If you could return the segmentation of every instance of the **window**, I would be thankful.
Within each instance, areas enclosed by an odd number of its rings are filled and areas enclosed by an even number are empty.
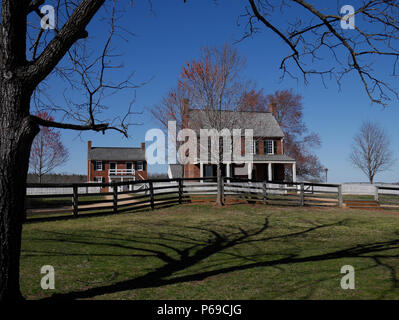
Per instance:
[[[117,166],[115,162],[110,162],[109,166],[110,172],[111,173],[116,173],[116,170]]]
[[[204,165],[204,177],[212,177],[213,175],[213,166],[211,165]]]
[[[95,178],[94,176],[94,182],[101,183],[105,183],[105,178],[100,176],[96,176]]]
[[[126,164],[126,169],[128,173],[132,172],[132,164],[133,163],[129,162],[127,163]]]
[[[137,161],[136,166],[137,170],[139,171],[143,171],[143,166],[144,168],[143,163],[143,161]]]
[[[262,141],[264,142],[264,154],[274,154],[274,144],[272,140],[266,140]]]
[[[102,171],[103,169],[103,162],[101,161],[95,161],[95,171]]]

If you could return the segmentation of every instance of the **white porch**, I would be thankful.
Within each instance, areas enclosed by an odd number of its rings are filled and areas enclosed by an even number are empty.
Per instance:
[[[238,176],[242,177],[244,176],[249,179],[273,181],[279,178],[278,180],[285,180],[281,176],[282,174],[285,178],[285,168],[288,167],[291,169],[291,173],[292,181],[295,182],[297,181],[296,172],[296,161],[254,161],[242,164],[238,164],[230,162],[223,163],[224,169],[222,173],[225,177],[230,178]],[[199,162],[200,172],[200,177],[215,176],[214,169],[213,165],[207,163]],[[276,177],[278,174],[277,170],[283,170],[284,172],[280,173],[280,177]]]

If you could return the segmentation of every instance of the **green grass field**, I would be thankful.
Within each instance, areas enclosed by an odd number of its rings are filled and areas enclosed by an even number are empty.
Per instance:
[[[37,299],[51,297],[81,299],[399,299],[399,212],[367,211],[334,208],[328,209],[283,207],[259,205],[231,205],[220,209],[209,205],[196,205],[192,204],[151,211],[60,221],[24,224],[21,260],[21,291],[27,299]],[[356,287],[353,291],[340,289],[341,267],[348,264],[354,266]],[[40,286],[41,275],[40,270],[43,265],[52,265],[55,269],[55,290],[42,290]]]

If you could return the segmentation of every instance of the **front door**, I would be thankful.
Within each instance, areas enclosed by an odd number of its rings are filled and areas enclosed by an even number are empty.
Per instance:
[[[213,173],[213,166],[211,165],[204,165],[204,177],[212,177]]]

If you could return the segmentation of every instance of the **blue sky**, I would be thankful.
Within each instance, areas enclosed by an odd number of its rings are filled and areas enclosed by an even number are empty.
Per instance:
[[[121,71],[121,77],[135,69],[134,80],[138,83],[153,78],[150,82],[136,91],[136,99],[134,110],[143,113],[134,116],[133,121],[143,123],[130,129],[130,138],[126,139],[118,133],[108,132],[104,135],[100,133],[86,132],[79,135],[75,131],[62,130],[62,140],[70,152],[70,160],[56,171],[61,172],[86,174],[86,162],[87,140],[92,140],[94,146],[114,146],[137,147],[144,139],[145,133],[148,129],[159,127],[149,111],[176,82],[182,66],[187,61],[198,56],[201,48],[206,45],[221,45],[225,43],[232,43],[243,35],[243,26],[236,26],[237,17],[243,12],[243,1],[238,0],[220,1],[217,6],[211,0],[189,1],[185,4],[180,0],[152,0],[154,13],[150,13],[148,3],[144,1],[136,1],[134,8],[127,11],[119,23],[136,34],[128,42],[120,41],[114,44],[124,53],[124,67]],[[329,182],[367,181],[366,177],[359,170],[352,167],[348,160],[352,138],[359,128],[363,120],[373,120],[383,126],[391,138],[394,155],[398,160],[393,170],[378,175],[375,181],[399,182],[399,132],[397,123],[399,118],[398,101],[393,101],[385,108],[378,105],[372,105],[359,81],[355,73],[344,80],[340,91],[334,81],[327,81],[327,90],[318,78],[313,78],[306,87],[301,80],[297,81],[287,77],[281,82],[279,66],[282,57],[289,52],[286,46],[276,35],[264,30],[258,34],[234,45],[242,56],[247,60],[244,76],[256,82],[258,88],[263,88],[266,93],[292,88],[294,92],[303,95],[305,121],[309,129],[318,133],[322,141],[322,147],[316,152],[324,166],[329,169]],[[129,101],[127,95],[113,96],[108,112],[110,116],[122,112]],[[94,20],[88,30],[95,44],[104,28],[100,22]],[[167,166],[155,165],[149,167],[149,173],[166,172]],[[388,62],[381,67],[389,67]]]

